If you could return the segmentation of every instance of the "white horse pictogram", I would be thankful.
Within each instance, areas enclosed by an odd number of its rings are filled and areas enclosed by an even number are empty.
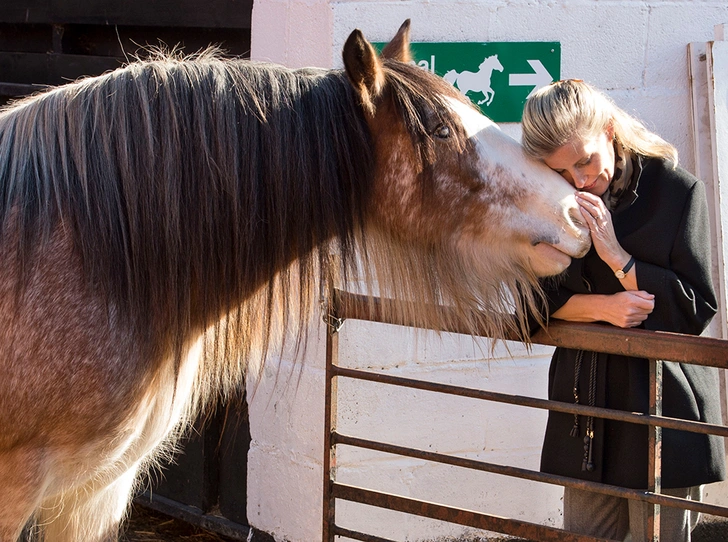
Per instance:
[[[484,103],[490,105],[495,95],[495,91],[491,87],[492,70],[503,71],[503,67],[499,60],[497,55],[492,55],[484,59],[477,72],[465,71],[459,73],[455,70],[448,71],[442,78],[454,85],[465,95],[471,92],[482,92],[485,98],[477,102],[478,106]]]

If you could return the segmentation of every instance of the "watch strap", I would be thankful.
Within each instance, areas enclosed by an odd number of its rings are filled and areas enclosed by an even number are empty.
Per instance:
[[[634,264],[635,262],[635,257],[631,256],[629,260],[624,266],[622,269],[619,269],[614,272],[615,276],[619,279],[623,279],[629,271]]]

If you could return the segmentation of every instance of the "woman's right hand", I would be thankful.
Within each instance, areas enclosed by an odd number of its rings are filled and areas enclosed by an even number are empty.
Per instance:
[[[630,290],[609,295],[595,294],[575,294],[561,307],[550,316],[554,318],[577,322],[594,322],[603,321],[622,328],[636,327],[645,321],[654,308],[654,295],[642,290]]]
[[[654,308],[654,295],[642,290],[634,290],[615,293],[604,297],[604,302],[602,305],[603,316],[601,320],[606,321],[618,327],[626,328],[635,327],[641,324],[647,318]]]

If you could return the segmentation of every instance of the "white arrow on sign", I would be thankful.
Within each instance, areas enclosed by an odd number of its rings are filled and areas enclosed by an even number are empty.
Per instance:
[[[509,86],[532,86],[534,87],[528,95],[527,97],[530,97],[536,89],[540,88],[554,81],[551,75],[539,60],[527,60],[527,61],[534,71],[534,73],[520,74],[509,74]]]

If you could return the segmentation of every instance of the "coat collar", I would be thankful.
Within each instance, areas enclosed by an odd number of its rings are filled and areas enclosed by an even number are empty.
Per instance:
[[[634,153],[631,158],[633,170],[629,186],[621,196],[616,205],[613,211],[613,214],[619,214],[632,205],[639,198],[637,191],[639,183],[643,170],[643,156]]]

